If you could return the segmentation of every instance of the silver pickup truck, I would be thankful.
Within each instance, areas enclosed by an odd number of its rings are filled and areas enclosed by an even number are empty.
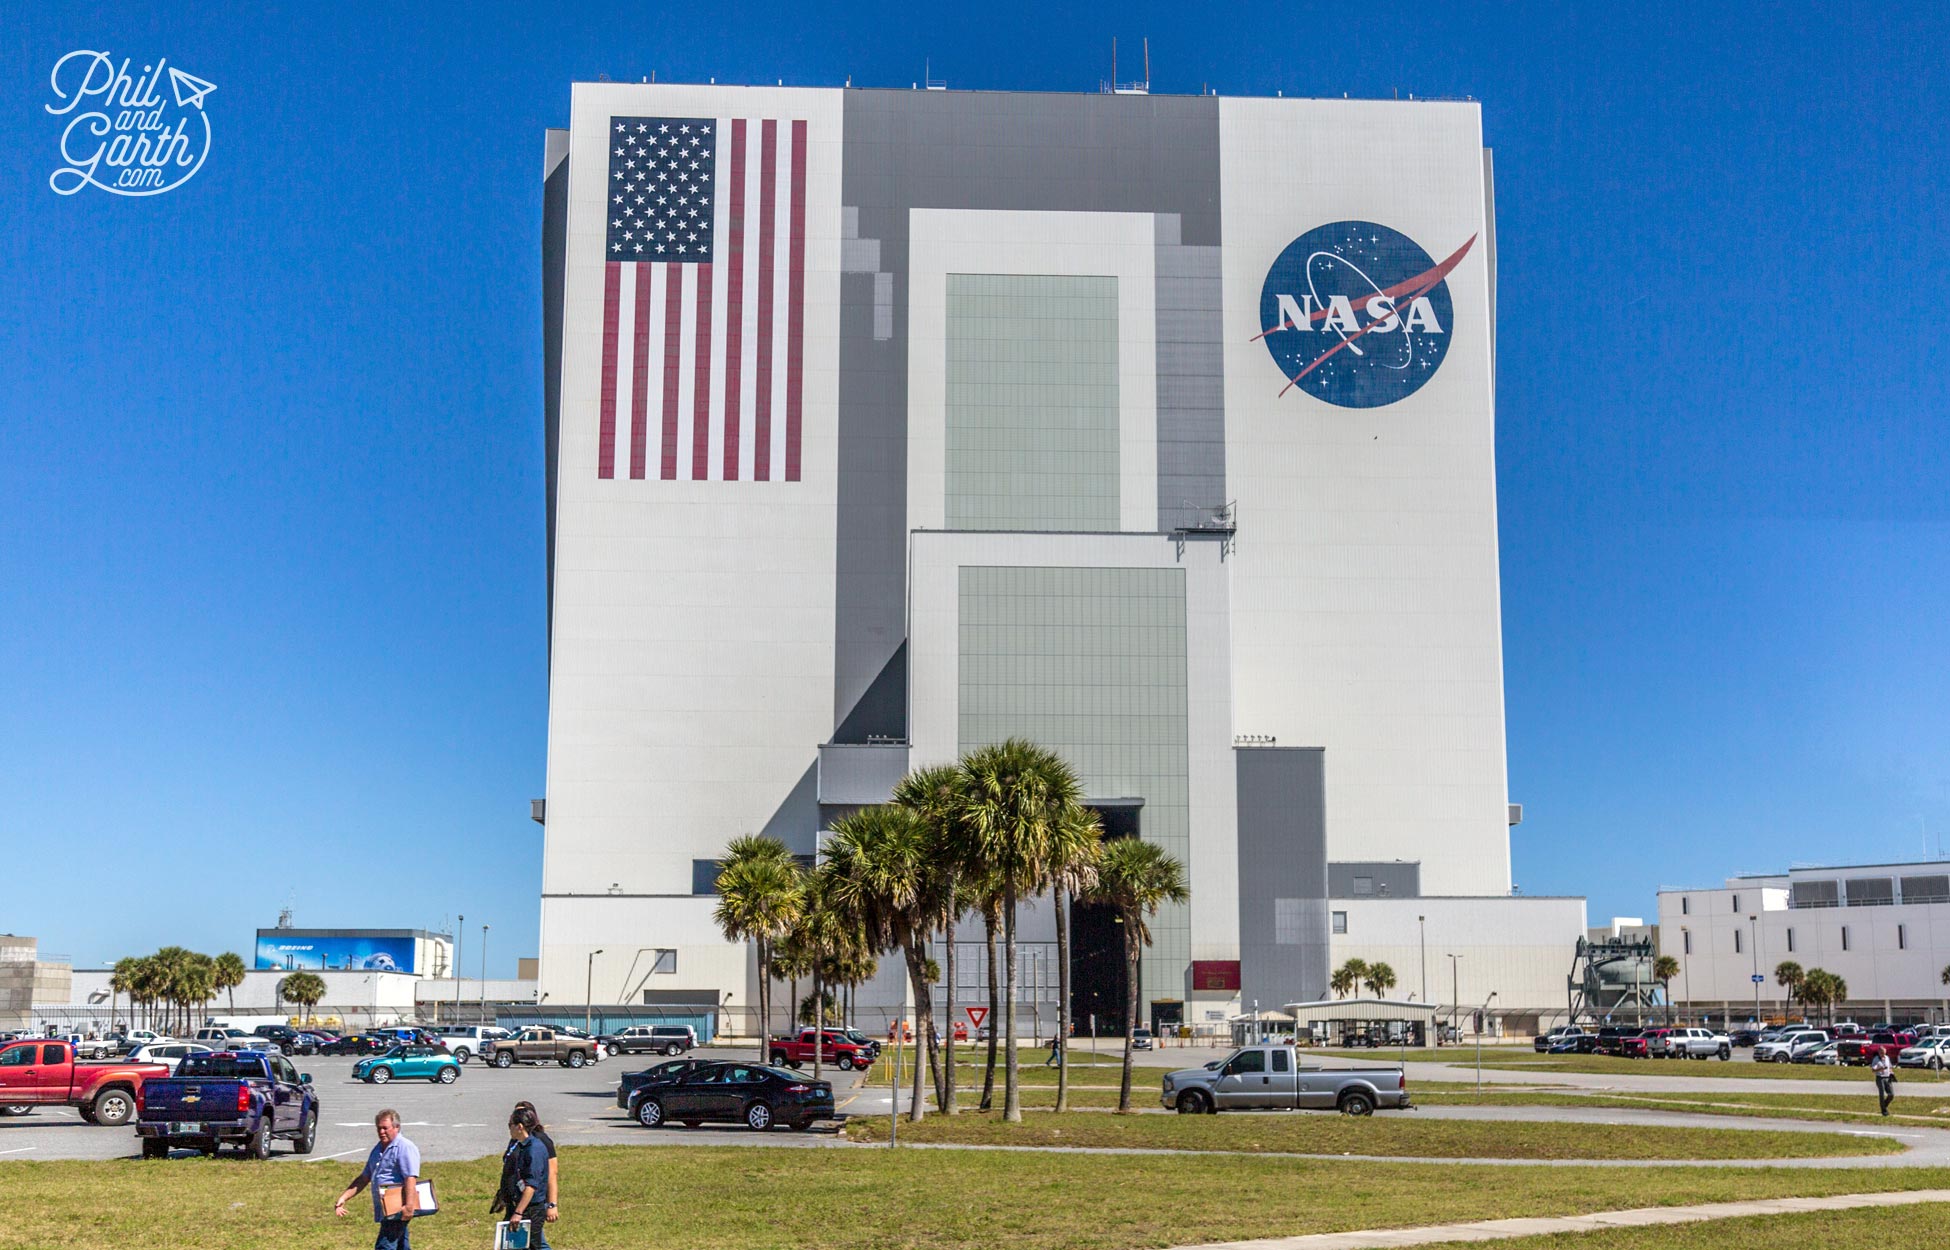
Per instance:
[[[1236,1109],[1336,1109],[1349,1115],[1368,1115],[1378,1108],[1408,1109],[1411,1105],[1403,1068],[1376,1066],[1324,1067],[1304,1052],[1290,1046],[1260,1045],[1243,1047],[1212,1066],[1173,1071],[1163,1077],[1161,1104],[1182,1114],[1207,1114]]]

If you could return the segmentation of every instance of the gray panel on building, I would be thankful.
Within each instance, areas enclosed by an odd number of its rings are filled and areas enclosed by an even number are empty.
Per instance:
[[[1336,899],[1377,897],[1400,898],[1420,896],[1420,863],[1411,861],[1332,862],[1328,866],[1328,897]]]
[[[1263,1011],[1289,1001],[1309,1001],[1326,996],[1329,959],[1329,921],[1324,772],[1324,750],[1317,748],[1256,748],[1235,749],[1240,893],[1241,1002],[1249,1006],[1257,999]]]

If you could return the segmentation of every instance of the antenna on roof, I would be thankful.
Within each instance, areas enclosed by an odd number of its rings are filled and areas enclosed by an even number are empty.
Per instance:
[[[1143,39],[1145,82],[1147,89],[1151,78],[1148,51],[1148,36]]]

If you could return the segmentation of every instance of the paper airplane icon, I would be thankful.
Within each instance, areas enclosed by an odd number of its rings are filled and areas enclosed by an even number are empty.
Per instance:
[[[169,70],[172,87],[179,107],[195,107],[200,110],[205,96],[216,89],[215,85],[171,66]]]

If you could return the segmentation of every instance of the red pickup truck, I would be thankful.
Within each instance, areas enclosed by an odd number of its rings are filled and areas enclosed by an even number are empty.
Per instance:
[[[828,1027],[818,1041],[821,1059],[843,1070],[868,1067],[872,1059],[866,1049],[850,1039],[844,1031]],[[775,1065],[788,1065],[795,1068],[814,1061],[815,1029],[806,1026],[796,1035],[780,1035],[773,1038],[769,1047],[770,1062]]]
[[[1870,1064],[1877,1053],[1885,1054],[1893,1064],[1897,1062],[1903,1050],[1916,1044],[1916,1034],[1909,1030],[1882,1030],[1870,1035],[1857,1035],[1837,1040],[1837,1057],[1843,1065],[1857,1066]]]
[[[10,1043],[0,1050],[0,1114],[25,1115],[38,1106],[74,1106],[87,1123],[114,1126],[126,1125],[136,1112],[136,1094],[146,1079],[169,1076],[169,1069],[164,1064],[78,1063],[72,1045],[63,1041],[32,1039]]]

